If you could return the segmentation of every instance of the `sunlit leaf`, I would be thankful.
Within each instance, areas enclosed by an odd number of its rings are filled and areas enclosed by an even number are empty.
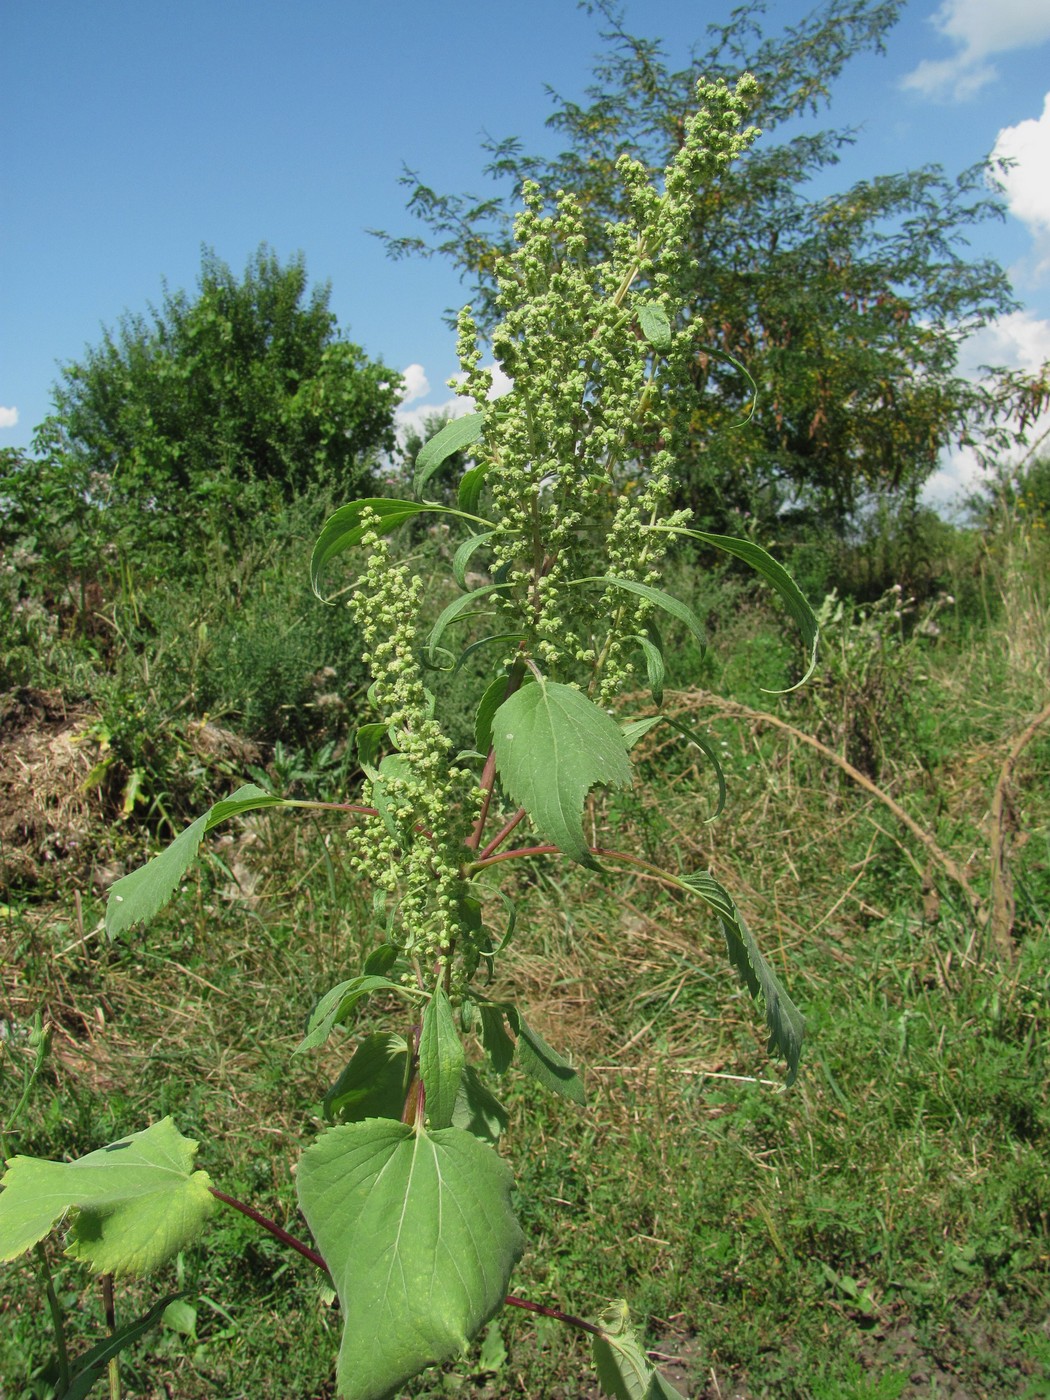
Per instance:
[[[497,770],[505,790],[519,806],[524,807],[538,830],[575,861],[596,868],[583,830],[582,817],[586,794],[597,784],[630,787],[631,773],[624,736],[612,717],[577,689],[542,678],[513,694],[498,707],[491,727]]]
[[[603,1311],[599,1319],[603,1336],[592,1336],[592,1350],[599,1379],[604,1394],[616,1400],[684,1400],[679,1392],[660,1376],[636,1338],[626,1303],[620,1299]]]
[[[449,457],[469,446],[481,437],[484,426],[484,413],[476,412],[450,421],[437,433],[426,442],[416,457],[413,490],[419,495],[427,481]]]
[[[508,1017],[517,1037],[515,1052],[518,1065],[548,1089],[582,1106],[586,1106],[586,1096],[582,1079],[569,1062],[549,1045],[540,1034],[529,1026],[515,1009],[507,1007]]]
[[[465,519],[492,529],[494,525],[471,514],[434,504],[387,498],[368,498],[354,501],[338,509],[325,523],[312,551],[310,566],[311,587],[318,597],[327,602],[321,586],[327,565],[340,553],[359,544],[369,527],[362,519],[366,511],[379,518],[370,525],[380,535],[390,533],[411,518],[426,511]]]
[[[693,538],[737,557],[748,564],[774,587],[798,626],[809,655],[809,663],[803,678],[792,689],[796,689],[807,681],[815,669],[819,636],[818,620],[811,606],[788,572],[765,550],[747,540],[672,526],[652,525],[644,528]]]
[[[450,1002],[443,988],[438,985],[424,1011],[419,1047],[420,1073],[425,1089],[426,1114],[432,1129],[439,1130],[451,1126],[465,1060],[463,1048],[455,1023]]]
[[[169,1117],[149,1127],[69,1163],[16,1155],[8,1164],[0,1194],[0,1259],[8,1261],[18,1257],[46,1236],[67,1213],[73,1212],[65,1253],[86,1263],[94,1272],[141,1276],[155,1270],[196,1238],[215,1205],[206,1172],[192,1170],[198,1143],[180,1136]]]
[[[637,307],[638,321],[643,334],[652,346],[661,353],[670,351],[672,339],[671,326],[666,312],[660,303],[646,303]]]
[[[599,583],[629,592],[641,597],[683,623],[697,640],[702,655],[706,652],[706,638],[701,624],[692,608],[664,591],[632,580],[613,576],[594,576],[573,580],[573,584]]]
[[[110,937],[116,937],[139,922],[148,923],[169,900],[196,856],[205,834],[224,820],[248,811],[291,804],[251,783],[239,788],[232,796],[217,803],[185,830],[166,848],[145,865],[116,881],[110,890],[105,917],[106,931]]]
[[[521,1256],[524,1240],[510,1204],[513,1175],[498,1155],[469,1132],[453,1127],[433,1133],[383,1119],[330,1128],[301,1158],[296,1177],[300,1205],[338,1293],[344,1323],[336,1376],[339,1393],[348,1400],[386,1400],[424,1367],[459,1356],[502,1305],[513,1266]]]

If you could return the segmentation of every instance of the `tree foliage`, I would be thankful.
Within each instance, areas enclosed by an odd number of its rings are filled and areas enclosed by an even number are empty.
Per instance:
[[[253,256],[240,280],[212,252],[204,251],[197,296],[166,290],[161,305],[145,315],[126,314],[81,360],[64,364],[54,395],[55,410],[38,431],[37,449],[64,478],[69,493],[104,509],[111,526],[128,512],[149,523],[156,539],[184,540],[187,528],[204,518],[221,526],[264,501],[289,500],[318,485],[334,495],[353,494],[367,479],[376,454],[393,449],[393,417],[400,377],[340,335],[326,284],[309,289],[305,262],[300,255],[283,264],[265,245]]]
[[[409,207],[429,228],[429,239],[384,237],[392,256],[439,253],[452,259],[474,291],[476,315],[491,327],[498,251],[509,245],[515,196],[525,178],[536,181],[551,201],[559,189],[574,190],[584,201],[592,257],[603,255],[607,222],[625,214],[615,161],[625,151],[658,172],[679,146],[698,77],[731,81],[745,71],[758,79],[750,116],[763,135],[729,173],[698,192],[691,232],[692,266],[687,315],[704,320],[706,345],[693,366],[694,397],[678,411],[689,416],[689,446],[678,462],[683,499],[708,527],[725,528],[749,513],[767,521],[795,508],[842,527],[871,491],[915,492],[935,469],[940,453],[986,411],[985,392],[957,372],[959,342],[1013,305],[1007,279],[995,262],[966,256],[967,232],[1002,212],[981,164],[953,178],[937,165],[857,182],[837,194],[826,194],[831,171],[857,134],[850,129],[814,130],[812,119],[830,104],[833,85],[851,59],[881,45],[903,8],[901,0],[832,0],[779,35],[765,34],[759,0],[735,9],[726,24],[708,26],[708,42],[681,71],[669,67],[659,41],[629,35],[611,0],[587,5],[604,17],[604,48],[583,103],[557,96],[547,125],[567,143],[556,157],[529,156],[516,139],[488,143],[489,172],[506,190],[490,199],[439,195],[408,171]]]

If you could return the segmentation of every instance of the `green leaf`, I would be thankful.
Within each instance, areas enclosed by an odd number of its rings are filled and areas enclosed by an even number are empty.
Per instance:
[[[667,313],[659,303],[646,303],[637,307],[639,324],[645,338],[659,353],[667,353],[671,347],[672,333]]]
[[[198,1236],[215,1203],[205,1171],[192,1171],[198,1143],[180,1136],[169,1117],[148,1128],[69,1163],[19,1156],[9,1161],[0,1196],[0,1260],[9,1261],[20,1256],[46,1236],[66,1213],[76,1212],[67,1239],[66,1255],[83,1261],[95,1272],[139,1276],[155,1270]]]
[[[499,1156],[469,1133],[454,1127],[432,1133],[382,1119],[332,1128],[302,1155],[296,1177],[300,1206],[337,1289],[344,1321],[337,1371],[338,1390],[345,1400],[386,1400],[424,1367],[457,1357],[503,1304],[512,1268],[522,1254],[524,1239],[511,1208],[512,1172]]]
[[[392,1033],[377,1033],[362,1039],[350,1061],[323,1099],[323,1113],[329,1122],[357,1122],[369,1118],[386,1118],[400,1121],[409,1085],[411,1064],[407,1043],[402,1037]]]
[[[76,1371],[68,1388],[62,1392],[58,1400],[84,1400],[97,1383],[105,1378],[109,1361],[159,1323],[169,1307],[177,1307],[183,1294],[169,1294],[157,1302],[142,1316],[122,1326],[78,1357],[76,1361]]]
[[[508,1125],[509,1120],[505,1109],[483,1082],[474,1066],[466,1065],[462,1073],[452,1121],[453,1126],[469,1132],[481,1140],[495,1146]]]
[[[419,1046],[420,1072],[425,1091],[425,1108],[432,1130],[440,1130],[451,1126],[465,1060],[462,1043],[457,1032],[450,1002],[443,988],[438,985],[424,1012]]]
[[[684,1400],[679,1392],[658,1374],[635,1336],[627,1306],[623,1300],[619,1300],[601,1313],[599,1324],[603,1329],[603,1336],[592,1336],[592,1352],[603,1392],[616,1400]]]
[[[676,718],[666,714],[661,714],[660,719],[678,732],[700,749],[714,767],[718,789],[718,797],[715,811],[708,820],[714,820],[724,809],[726,798],[726,781],[719,757],[713,746],[694,729],[686,725]]]
[[[702,655],[706,653],[706,637],[701,624],[692,608],[662,590],[628,579],[611,576],[594,576],[572,580],[573,584],[599,583],[625,590],[643,598],[683,623],[697,640]]]
[[[660,706],[663,701],[663,690],[666,678],[666,669],[662,651],[650,638],[643,635],[637,635],[634,639],[642,650],[646,664],[648,684],[655,703]]]
[[[105,917],[107,934],[113,938],[129,929],[137,922],[148,923],[170,899],[185,873],[195,859],[204,835],[222,821],[246,811],[291,804],[251,783],[239,788],[232,796],[217,803],[185,830],[166,848],[145,865],[116,881],[110,890]]]
[[[450,421],[436,434],[426,442],[416,457],[413,490],[419,495],[427,481],[449,457],[469,446],[481,437],[484,426],[484,413],[476,412]]]
[[[582,1106],[586,1106],[586,1096],[582,1080],[570,1063],[550,1046],[539,1033],[529,1027],[516,1009],[505,1008],[517,1038],[515,1049],[517,1061],[520,1067],[548,1089]]]
[[[515,1045],[505,1029],[503,1008],[499,1004],[478,1000],[477,1009],[481,1022],[481,1039],[495,1072],[501,1074],[506,1072],[514,1058]]]
[[[356,734],[356,744],[359,761],[367,776],[374,779],[376,775],[376,766],[381,746],[387,737],[388,725],[382,722],[371,722],[360,726]]]
[[[461,595],[445,607],[436,620],[425,644],[425,651],[433,660],[435,649],[449,623],[469,612],[476,602],[492,593],[506,590],[510,585],[497,583],[485,585],[469,593]]]
[[[782,599],[799,628],[809,655],[809,663],[803,678],[791,690],[796,689],[810,678],[816,665],[819,630],[817,618],[812,608],[788,572],[762,548],[746,540],[672,526],[652,525],[644,528],[677,534],[696,539],[737,557],[747,563],[773,586]]]
[[[466,471],[461,479],[458,491],[458,504],[460,511],[470,516],[475,515],[478,508],[488,464],[482,463]]]
[[[367,510],[380,518],[373,525],[379,535],[390,533],[406,521],[423,512],[432,512],[463,518],[492,529],[494,524],[468,513],[437,505],[387,498],[369,498],[351,502],[337,510],[326,522],[313,548],[310,564],[310,578],[313,591],[323,601],[328,601],[322,590],[323,577],[328,564],[340,553],[359,544],[367,529],[361,519]]]
[[[514,802],[525,809],[539,831],[574,860],[593,869],[598,867],[589,850],[582,824],[583,805],[590,789],[598,783],[630,787],[631,773],[624,736],[613,718],[576,688],[542,679],[525,687],[500,704],[493,721],[492,734],[497,770],[504,787]]]
[[[418,994],[399,982],[394,982],[384,976],[374,975],[360,975],[338,984],[327,992],[317,1004],[309,1020],[306,1034],[293,1053],[298,1054],[321,1045],[328,1037],[335,1026],[345,1021],[361,999],[381,990],[414,1000]]]
[[[486,754],[492,745],[492,723],[497,711],[507,698],[508,676],[504,673],[489,683],[482,695],[475,716],[474,730],[476,746],[481,753]]]
[[[753,998],[761,993],[765,1007],[765,1019],[770,1032],[769,1051],[778,1050],[787,1062],[788,1070],[786,1083],[789,1087],[797,1077],[805,1028],[805,1021],[781,983],[762,955],[753,936],[731,897],[721,884],[707,873],[697,872],[686,876],[671,876],[671,882],[698,895],[716,913],[724,933],[731,963],[742,975]]]
[[[498,535],[499,531],[486,531],[470,537],[461,544],[453,557],[452,566],[453,576],[458,586],[464,591],[469,591],[465,577],[467,567],[474,553]]]

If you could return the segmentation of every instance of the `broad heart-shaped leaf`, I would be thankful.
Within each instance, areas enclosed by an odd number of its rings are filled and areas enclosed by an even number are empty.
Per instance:
[[[625,738],[612,717],[576,688],[540,678],[502,702],[493,717],[492,736],[496,765],[502,784],[512,800],[525,809],[539,831],[574,860],[597,869],[584,834],[582,820],[584,802],[590,789],[598,783],[626,787],[632,782]]]
[[[769,1051],[778,1050],[788,1064],[786,1083],[789,1087],[797,1077],[805,1028],[804,1019],[760,951],[752,934],[728,892],[709,874],[696,872],[686,876],[671,876],[669,881],[699,896],[717,915],[726,939],[730,962],[741,973],[754,999],[761,992],[765,1007],[765,1019],[770,1032]]]
[[[603,1392],[616,1400],[684,1400],[679,1392],[658,1374],[636,1338],[626,1303],[619,1299],[602,1313],[598,1323],[603,1329],[603,1336],[592,1336],[592,1351]]]
[[[451,1126],[465,1060],[463,1047],[457,1031],[449,998],[442,987],[438,986],[424,1012],[419,1046],[420,1072],[425,1091],[425,1110],[432,1128],[438,1130]]]
[[[338,1392],[348,1400],[386,1400],[424,1367],[458,1356],[502,1305],[513,1266],[521,1256],[524,1240],[510,1204],[513,1174],[499,1156],[470,1133],[453,1126],[433,1133],[386,1120],[370,1120],[329,1129],[300,1159],[296,1180],[300,1205],[338,1293],[345,1322],[337,1367]]]
[[[457,452],[472,444],[481,437],[484,426],[484,413],[476,412],[450,421],[436,434],[426,442],[416,457],[413,487],[417,495],[421,493],[424,485],[445,460]]]
[[[116,881],[110,890],[105,917],[106,931],[112,939],[139,922],[148,923],[170,899],[186,871],[194,861],[205,833],[228,818],[244,812],[269,807],[292,805],[252,784],[245,784],[231,796],[217,803],[185,830],[166,848],[145,865]]]
[[[743,560],[771,584],[781,597],[800,630],[809,654],[809,664],[803,678],[792,689],[796,689],[808,680],[816,666],[819,625],[814,611],[788,572],[765,550],[749,541],[680,527],[653,525],[644,528],[676,534],[699,540]]]
[[[66,1212],[76,1212],[67,1241],[66,1254],[85,1262],[94,1272],[141,1276],[159,1267],[198,1236],[215,1203],[206,1172],[192,1170],[198,1144],[180,1135],[169,1117],[148,1128],[69,1163],[19,1156],[10,1160],[0,1195],[0,1260],[9,1261],[21,1255],[46,1236]]]
[[[637,308],[639,325],[644,336],[657,351],[664,353],[670,350],[672,336],[670,323],[666,311],[659,303],[644,303]]]
[[[360,543],[368,527],[361,520],[367,510],[379,518],[374,527],[378,534],[390,533],[406,521],[423,512],[430,512],[453,516],[493,529],[493,523],[466,512],[432,504],[386,498],[368,498],[351,502],[337,510],[325,523],[312,551],[310,566],[311,585],[316,596],[328,602],[322,590],[323,575],[328,564],[340,553]]]

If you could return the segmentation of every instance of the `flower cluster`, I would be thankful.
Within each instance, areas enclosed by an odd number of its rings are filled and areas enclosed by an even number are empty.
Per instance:
[[[662,193],[653,187],[646,167],[624,155],[617,166],[627,218],[608,229],[611,252],[597,267],[589,255],[583,212],[576,196],[561,192],[548,213],[539,187],[526,182],[515,234],[517,247],[497,273],[498,299],[503,318],[492,335],[495,356],[514,383],[513,392],[487,409],[484,442],[479,449],[497,525],[492,562],[511,586],[502,603],[525,628],[525,651],[546,671],[609,700],[631,675],[633,651],[651,605],[642,594],[606,582],[611,577],[650,587],[658,581],[667,536],[651,528],[684,523],[685,515],[670,512],[675,448],[688,427],[694,368],[705,330],[697,320],[673,328],[699,186],[707,184],[745,148],[754,133],[739,131],[750,93],[747,79],[734,90],[721,83],[700,85],[700,109],[687,125],[683,145],[668,168]],[[459,352],[464,373],[455,387],[481,404],[487,397],[492,378],[481,369],[476,329],[468,307],[459,319]]]
[[[451,743],[432,714],[432,698],[423,684],[416,631],[421,601],[421,583],[391,559],[387,540],[370,528],[361,539],[369,560],[349,602],[365,640],[364,658],[374,676],[370,697],[394,750],[367,781],[365,800],[373,802],[380,815],[356,826],[352,838],[354,867],[389,898],[392,937],[420,967],[449,959],[461,929],[460,905],[465,888],[460,873],[465,840],[480,800],[471,772],[450,762]]]

